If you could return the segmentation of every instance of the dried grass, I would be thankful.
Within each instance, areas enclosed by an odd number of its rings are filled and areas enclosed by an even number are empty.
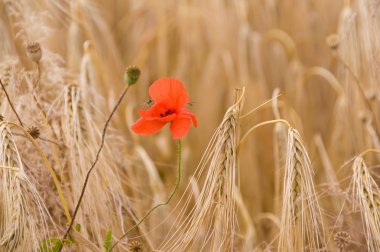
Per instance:
[[[236,103],[228,109],[220,125],[217,129],[205,155],[205,157],[198,166],[199,174],[197,174],[198,179],[204,169],[208,168],[203,187],[193,207],[188,214],[177,221],[178,227],[173,229],[176,236],[169,236],[167,240],[159,249],[161,251],[169,251],[200,250],[208,249],[214,251],[233,251],[237,221],[235,199],[235,192],[237,184],[236,177],[238,165],[237,156],[237,145],[239,133],[238,122],[239,117],[244,95],[244,90],[236,90]],[[205,238],[199,237],[199,231],[204,232]],[[204,230],[205,226],[209,230]]]
[[[29,179],[24,170],[20,155],[14,142],[11,131],[6,122],[1,122],[0,127],[1,143],[0,147],[2,188],[1,186],[1,217],[0,232],[1,236],[0,243],[0,248],[7,251],[39,251],[39,239],[46,238],[47,232],[47,224],[46,222],[49,217],[47,213],[44,205],[34,186]],[[38,234],[37,230],[43,231]],[[39,229],[37,225],[40,225]]]
[[[380,249],[380,238],[378,234],[380,233],[380,197],[379,199],[380,192],[379,188],[374,179],[369,172],[366,164],[361,155],[354,160],[352,168],[353,169],[352,186],[353,197],[357,203],[357,207],[361,214],[364,226],[364,230],[367,240],[367,247],[369,251],[376,251]]]
[[[282,212],[278,251],[293,251],[306,250],[313,251],[322,250],[326,247],[324,235],[324,227],[322,221],[322,216],[313,180],[313,172],[310,160],[302,139],[297,130],[290,128],[288,132],[288,140],[284,180]]]

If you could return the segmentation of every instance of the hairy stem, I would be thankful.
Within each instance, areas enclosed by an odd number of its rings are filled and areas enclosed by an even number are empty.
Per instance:
[[[84,194],[86,190],[87,186],[90,176],[96,165],[99,159],[100,155],[101,152],[104,146],[105,142],[106,133],[110,122],[117,109],[120,105],[127,92],[129,89],[130,85],[127,85],[126,87],[120,96],[118,100],[107,119],[103,128],[101,139],[101,142],[97,152],[94,160],[91,166],[86,175],[80,195],[80,196],[76,205],[72,216],[72,220],[63,237],[62,240],[66,239],[69,234],[70,230],[71,230],[78,212],[80,206],[82,202]],[[58,251],[61,251],[62,247],[61,249]]]
[[[140,220],[125,233],[121,236],[119,240],[115,242],[115,244],[111,247],[110,251],[112,251],[117,245],[120,242],[132,231],[138,227],[147,217],[149,217],[152,212],[158,208],[162,206],[168,205],[171,200],[175,194],[179,186],[181,179],[181,173],[182,153],[182,145],[181,140],[178,140],[178,158],[177,156],[178,162],[178,175],[176,183],[172,191],[166,201],[163,203],[158,204],[149,210]]]
[[[48,127],[51,131],[53,135],[53,136],[56,140],[60,140],[59,139],[57,135],[53,129],[49,120],[47,117],[47,115],[39,101],[38,96],[37,98],[37,93],[36,91],[38,87],[40,82],[41,72],[40,63],[38,62],[36,63],[37,67],[36,76],[33,84],[32,91],[32,96],[38,109],[40,112],[44,121]]]

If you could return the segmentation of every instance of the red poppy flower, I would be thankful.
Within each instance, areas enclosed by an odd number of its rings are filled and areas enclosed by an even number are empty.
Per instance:
[[[184,137],[190,128],[192,122],[195,128],[198,123],[195,114],[191,113],[185,106],[189,101],[189,95],[183,84],[178,80],[171,78],[163,78],[154,82],[149,89],[149,93],[154,104],[149,110],[140,110],[138,111],[141,117],[137,122],[132,125],[132,130],[138,134],[147,135],[151,135],[156,133],[169,122],[170,124],[170,130],[174,139],[180,139]]]

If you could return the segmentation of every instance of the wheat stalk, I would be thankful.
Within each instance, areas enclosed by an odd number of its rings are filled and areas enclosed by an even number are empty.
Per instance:
[[[235,104],[228,109],[211,142],[205,159],[202,159],[200,165],[202,171],[207,164],[209,169],[205,180],[204,185],[194,206],[189,214],[181,220],[177,220],[177,227],[174,232],[175,236],[168,237],[159,248],[160,251],[173,251],[200,250],[208,248],[212,251],[233,251],[237,221],[236,208],[234,200],[236,187],[237,151],[238,127],[239,117],[244,93],[244,89],[237,91]],[[198,236],[203,233],[202,237]],[[207,227],[206,231],[203,227]]]
[[[0,239],[0,247],[9,251],[39,251],[39,244],[38,239],[43,238],[47,231],[47,218],[51,219],[34,186],[25,173],[18,150],[13,139],[11,131],[5,122],[0,123],[0,159],[1,169],[0,169],[2,184],[0,198],[1,196]],[[37,220],[31,208],[31,203],[37,207],[37,211],[40,215],[40,223],[41,229],[37,228]]]
[[[357,207],[360,211],[364,225],[364,230],[367,240],[367,247],[369,251],[380,251],[380,236],[379,238],[380,230],[380,191],[375,181],[369,172],[368,168],[361,155],[355,159],[352,167],[353,171],[352,184],[352,188],[353,196],[357,203]]]
[[[26,221],[26,211],[25,213],[26,205],[25,199],[23,196],[18,173],[20,173],[20,162],[16,148],[11,137],[10,129],[3,124],[0,129],[1,137],[1,147],[0,145],[1,162],[2,166],[7,166],[16,168],[18,170],[12,170],[2,169],[2,195],[1,195],[3,206],[2,204],[1,225],[1,235],[0,246],[12,250],[16,249],[22,242],[25,237]]]
[[[275,184],[274,211],[279,214],[281,210],[281,204],[280,200],[281,196],[281,179],[286,162],[287,137],[287,132],[286,125],[281,123],[277,123],[274,127],[273,134],[274,134],[273,141],[274,150],[275,172]]]
[[[23,122],[16,124],[7,122],[13,135],[8,136],[18,148],[22,157],[15,167],[0,163],[1,185],[15,193],[11,196],[35,216],[35,209],[28,206],[37,201],[31,193],[29,178],[40,188],[50,192],[45,201],[62,231],[71,220],[70,210],[78,198],[86,170],[94,156],[102,133],[100,128],[118,90],[124,62],[140,63],[145,73],[141,85],[134,90],[126,107],[122,104],[120,113],[113,118],[114,123],[87,189],[74,224],[81,224],[82,232],[70,231],[78,250],[97,250],[102,246],[105,232],[110,228],[116,234],[125,233],[126,228],[133,226],[152,203],[163,202],[166,183],[174,176],[165,164],[173,158],[172,146],[162,143],[166,135],[137,139],[129,129],[137,107],[141,107],[146,97],[148,82],[163,75],[177,76],[189,84],[200,127],[185,139],[183,182],[191,175],[191,190],[179,190],[169,207],[163,207],[127,237],[144,241],[143,250],[160,248],[164,251],[196,251],[229,250],[243,251],[260,250],[304,251],[338,249],[343,250],[379,250],[376,239],[378,221],[375,209],[378,195],[376,171],[369,170],[364,161],[355,163],[357,171],[348,187],[354,186],[357,212],[353,212],[341,199],[346,197],[345,188],[352,177],[348,170],[338,168],[361,149],[380,147],[380,99],[378,94],[364,95],[379,90],[380,6],[378,0],[308,1],[262,1],[258,0],[220,1],[130,1],[89,1],[2,0],[0,4],[0,65],[4,66],[0,78],[9,96],[0,91],[0,120],[16,119],[12,107]],[[261,131],[260,141],[248,143],[240,154],[240,173],[251,175],[254,168],[254,178],[242,179],[240,189],[237,175],[229,171],[235,159],[232,130],[218,124],[229,106],[228,93],[237,83],[247,85],[246,101],[251,105],[266,99],[278,85],[284,92],[280,104],[284,114],[276,113],[273,119],[267,110],[254,110],[246,114],[258,126],[275,123],[274,131]],[[24,47],[29,40],[40,42],[44,53],[28,57]],[[282,217],[281,233],[255,220]],[[37,226],[36,232],[17,231],[17,224],[3,240],[10,239],[13,233],[29,233],[42,240],[41,220],[34,218]],[[24,247],[22,235],[12,237],[18,248],[2,247],[1,251],[31,251],[33,246]],[[304,143],[316,143],[316,152],[310,152],[318,183],[314,182]],[[303,140],[292,131],[292,147],[288,147],[288,132],[284,124],[287,120],[304,133]],[[39,126],[40,138],[24,141],[30,134],[18,134],[31,126]],[[191,168],[197,165],[210,134],[218,128],[196,172]],[[28,221],[23,212],[15,206],[15,215],[8,215],[17,223]],[[337,228],[351,232],[353,243],[346,245],[346,235],[335,234]],[[329,247],[317,244],[316,232],[328,238]],[[324,207],[325,228],[321,228],[320,215],[317,199]],[[36,86],[37,107],[33,103],[29,87]],[[13,206],[1,198],[0,213]],[[311,99],[318,102],[318,107],[302,108]],[[314,85],[312,94],[303,89],[306,83]],[[370,113],[363,121],[360,116],[364,109]],[[45,165],[53,177],[46,180]],[[41,123],[50,123],[52,132]],[[335,108],[333,113],[326,112],[330,106]],[[45,111],[44,118],[39,116],[39,110]],[[223,126],[227,127],[233,121],[225,121]],[[36,146],[40,155],[30,150]],[[55,140],[53,146],[44,139]],[[38,86],[35,77],[41,73]],[[313,138],[317,132],[322,132],[320,137]],[[239,121],[244,131],[247,125]],[[327,45],[323,42],[330,33]],[[123,117],[131,118],[126,124]],[[65,222],[61,205],[66,215]],[[70,82],[79,84],[66,86]],[[232,183],[237,189],[230,189]]]
[[[281,228],[279,238],[278,251],[317,251],[326,247],[324,236],[324,230],[321,213],[313,181],[312,166],[302,139],[297,130],[290,128],[288,132],[288,141],[286,157],[283,194],[283,205],[281,221]]]

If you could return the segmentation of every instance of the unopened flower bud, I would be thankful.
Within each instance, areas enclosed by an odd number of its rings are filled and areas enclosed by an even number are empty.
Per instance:
[[[42,51],[39,43],[37,42],[29,42],[26,47],[26,50],[28,55],[31,60],[37,63],[38,62],[39,62],[42,56]]]
[[[133,65],[126,68],[124,76],[124,81],[125,79],[126,84],[131,85],[135,84],[138,80],[140,76],[141,72],[141,70],[136,66]]]

